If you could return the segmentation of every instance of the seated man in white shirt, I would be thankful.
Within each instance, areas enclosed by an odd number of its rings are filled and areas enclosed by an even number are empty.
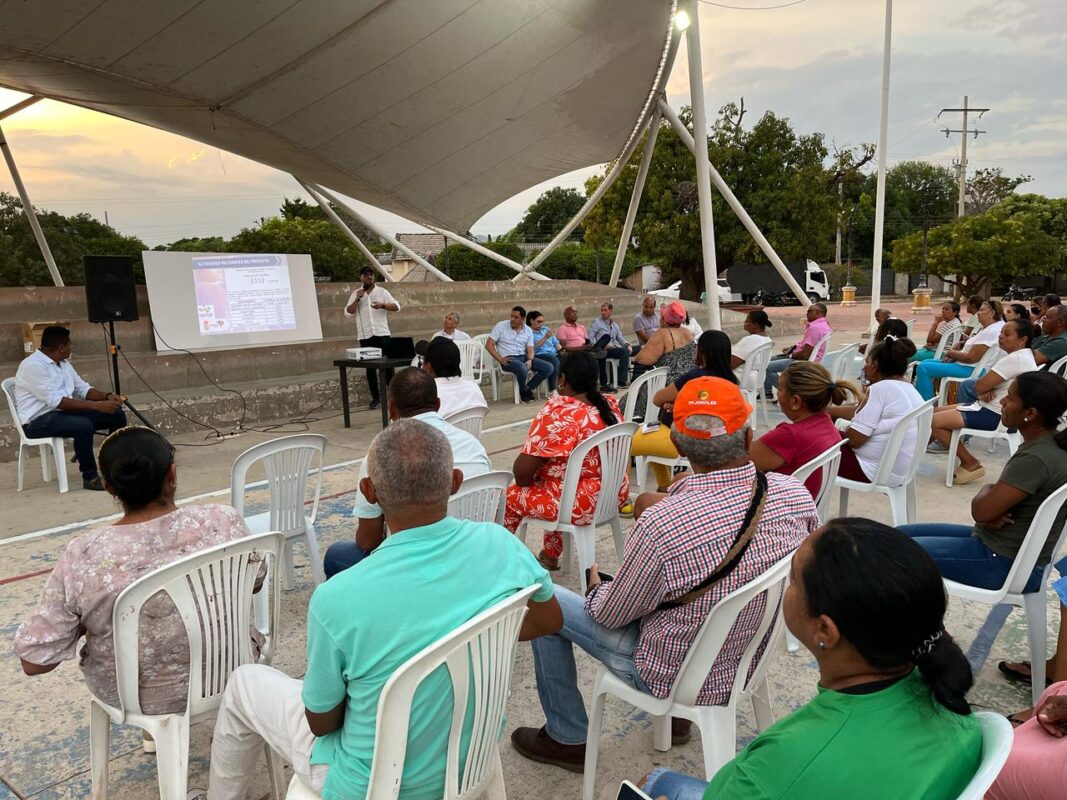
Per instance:
[[[27,435],[32,438],[60,437],[73,439],[75,454],[82,476],[84,489],[100,491],[104,488],[99,475],[93,449],[93,436],[96,429],[111,432],[126,426],[126,418],[121,408],[124,397],[94,389],[80,377],[68,360],[72,352],[70,330],[61,326],[49,326],[42,331],[41,347],[21,362],[16,373],[15,395],[17,414]]]
[[[423,357],[422,369],[435,379],[438,397],[440,403],[438,413],[446,419],[454,413],[472,408],[488,408],[487,403],[480,387],[474,380],[462,377],[460,350],[454,341],[439,336],[428,342],[420,341],[415,348],[417,353]]]
[[[466,332],[458,329],[460,322],[460,315],[456,312],[450,312],[444,317],[443,329],[435,333],[432,338],[445,338],[456,342],[472,340]]]
[[[465,477],[471,477],[492,471],[492,465],[484,446],[474,436],[447,423],[437,410],[440,404],[434,379],[427,373],[416,367],[410,367],[397,372],[389,384],[388,408],[390,419],[414,418],[426,423],[445,434],[452,448],[454,468],[462,472]],[[355,540],[336,542],[326,550],[323,566],[327,579],[359,562],[378,546],[385,539],[385,523],[381,508],[369,501],[358,488],[352,515],[358,519]],[[367,458],[360,465],[359,482],[367,477]]]

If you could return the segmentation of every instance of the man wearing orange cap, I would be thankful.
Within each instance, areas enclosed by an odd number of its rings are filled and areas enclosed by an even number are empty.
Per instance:
[[[547,720],[544,728],[517,728],[512,735],[513,746],[525,757],[576,772],[583,771],[588,720],[578,684],[573,649],[575,643],[633,688],[661,698],[669,694],[688,650],[714,604],[792,553],[820,523],[814,504],[804,485],[788,475],[758,473],[749,458],[751,409],[736,385],[720,378],[704,377],[686,382],[675,402],[671,438],[679,453],[689,459],[694,473],[674,484],[661,500],[648,507],[628,536],[623,561],[613,579],[603,580],[593,564],[586,598],[557,585],[554,591],[563,611],[564,627],[557,633],[532,642],[538,693]],[[720,657],[713,665],[697,699],[701,705],[725,704],[738,666],[736,658]],[[739,654],[756,633],[756,622],[742,614],[732,631],[737,640],[726,651]],[[688,740],[690,724],[674,720],[671,735],[676,744]],[[737,558],[726,557],[736,543],[741,547]]]

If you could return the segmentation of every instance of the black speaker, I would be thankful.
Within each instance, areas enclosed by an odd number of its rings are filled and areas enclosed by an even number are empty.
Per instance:
[[[85,280],[85,290],[89,322],[96,323],[115,321],[135,321],[139,319],[132,257],[126,256],[93,256],[87,255],[83,257]]]

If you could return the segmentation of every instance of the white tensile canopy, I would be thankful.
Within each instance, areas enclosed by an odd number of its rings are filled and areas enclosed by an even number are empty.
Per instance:
[[[86,107],[182,135],[242,155],[416,221],[464,232],[487,211],[520,191],[565,172],[615,159],[637,134],[654,103],[670,33],[671,0],[186,0],[33,0],[0,0],[0,85]]]

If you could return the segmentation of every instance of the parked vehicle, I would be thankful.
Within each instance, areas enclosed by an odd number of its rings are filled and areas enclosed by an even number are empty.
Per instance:
[[[1028,301],[1037,296],[1042,291],[1038,288],[1032,287],[1023,287],[1016,284],[1012,283],[1006,292],[1004,292],[1001,298],[1002,302],[1017,301]]]
[[[720,277],[717,281],[717,292],[720,305],[732,302],[738,302],[740,298],[732,292],[731,288],[725,278]],[[674,300],[679,299],[680,293],[680,281],[676,281],[666,288],[657,290],[650,292],[651,295],[662,298],[665,300]],[[701,303],[706,302],[706,292],[701,292]]]
[[[746,264],[736,263],[728,270],[727,277],[731,286],[741,297],[742,302],[748,304],[781,305],[799,302],[775,267],[771,263],[759,264]],[[829,283],[826,274],[816,262],[809,259],[805,261],[786,262],[785,267],[804,290],[811,302],[828,300],[830,293]]]

